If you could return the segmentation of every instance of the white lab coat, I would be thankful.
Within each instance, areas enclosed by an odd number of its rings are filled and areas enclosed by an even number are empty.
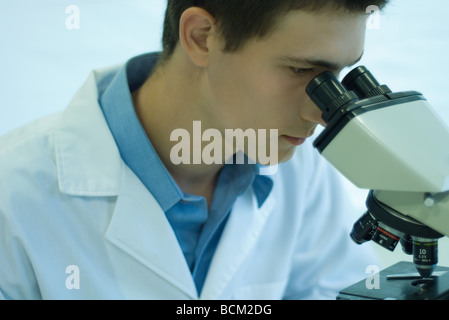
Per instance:
[[[199,297],[190,272],[174,233],[164,213],[151,194],[122,160],[98,103],[98,86],[103,86],[118,69],[112,68],[93,72],[67,108],[63,111],[16,130],[0,139],[0,268],[0,297],[15,299],[288,299],[334,299],[340,289],[367,276],[365,269],[377,260],[367,246],[357,246],[350,241],[348,234],[353,223],[347,197],[335,172],[308,143],[300,147],[292,160],[279,166],[272,193],[260,209],[251,188],[237,200],[223,233]]]

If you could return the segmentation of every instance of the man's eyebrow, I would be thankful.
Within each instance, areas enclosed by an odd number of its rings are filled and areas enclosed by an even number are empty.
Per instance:
[[[319,67],[323,67],[330,70],[340,70],[346,67],[349,67],[354,65],[359,62],[362,58],[364,54],[364,52],[362,52],[362,53],[359,58],[358,58],[353,62],[347,65],[342,65],[328,61],[324,60],[314,59],[301,58],[291,57],[287,56],[282,58],[284,61],[292,63],[301,65],[302,64],[307,64],[313,66]]]

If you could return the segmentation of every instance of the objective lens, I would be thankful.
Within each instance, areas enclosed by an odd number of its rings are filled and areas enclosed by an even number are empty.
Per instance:
[[[368,210],[360,219],[356,221],[350,234],[351,239],[358,244],[362,244],[367,241],[371,240],[376,230],[377,230],[378,224],[376,220]]]
[[[434,239],[417,237],[412,237],[413,241],[413,261],[419,273],[423,277],[430,277],[436,267],[438,260],[438,240]]]
[[[381,222],[380,222],[372,240],[387,249],[393,252],[398,243],[400,239],[400,238],[405,234],[401,232],[388,226]]]
[[[406,235],[401,238],[400,242],[402,246],[402,249],[404,253],[409,255],[413,254],[413,241],[411,236],[407,235]]]
[[[353,92],[348,92],[331,72],[327,71],[314,78],[305,89],[307,93],[323,113],[322,116],[323,120],[327,123],[333,116],[336,113],[349,103],[358,100],[357,95]]]
[[[343,80],[342,83],[347,90],[354,91],[360,99],[382,95],[393,92],[385,85],[380,85],[378,82],[367,68],[362,66],[356,68],[347,74]]]

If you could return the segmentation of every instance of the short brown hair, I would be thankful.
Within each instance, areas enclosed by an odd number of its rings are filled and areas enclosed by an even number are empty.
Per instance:
[[[163,43],[163,59],[168,58],[173,52],[179,40],[179,24],[182,13],[187,9],[194,6],[202,8],[210,13],[216,20],[217,25],[225,41],[224,51],[230,52],[237,51],[248,40],[254,37],[262,38],[270,32],[278,17],[292,10],[302,10],[314,12],[318,11],[326,7],[333,7],[336,9],[343,9],[350,12],[366,12],[367,7],[373,5],[381,9],[387,4],[389,0],[168,0],[167,8],[165,16],[162,45]]]

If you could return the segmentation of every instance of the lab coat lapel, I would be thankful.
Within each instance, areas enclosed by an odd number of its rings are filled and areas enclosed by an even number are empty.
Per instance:
[[[258,208],[257,200],[251,188],[249,188],[237,201],[232,211],[222,235],[215,254],[210,266],[209,270],[201,295],[201,299],[213,300],[218,299],[229,284],[240,266],[261,235],[261,232],[274,206],[275,200],[272,194],[268,197],[262,207]]]
[[[175,235],[158,203],[129,168],[123,163],[117,147],[98,103],[98,87],[107,78],[114,74],[114,69],[92,73],[63,113],[55,134],[55,150],[59,184],[59,188],[62,193],[75,196],[94,197],[102,196],[117,197],[115,208],[105,236],[108,241],[147,268],[178,288],[193,299],[198,297],[191,274]],[[117,260],[112,263],[124,265],[124,262]],[[151,282],[147,285],[151,289]]]
[[[122,191],[118,198],[113,216],[106,234],[106,239],[138,261],[192,298],[197,300],[198,296],[195,285],[190,271],[176,237],[163,211],[153,197],[133,173],[126,167],[122,184]],[[151,282],[147,285],[151,288]]]

